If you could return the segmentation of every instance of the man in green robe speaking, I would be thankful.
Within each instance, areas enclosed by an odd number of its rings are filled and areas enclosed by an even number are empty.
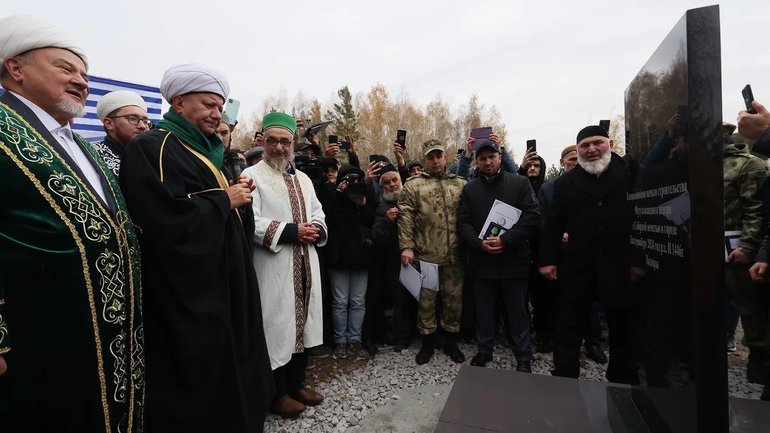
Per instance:
[[[88,90],[87,57],[61,28],[35,17],[13,16],[0,19],[0,81],[6,92],[0,97],[0,212],[0,432],[143,432],[144,367],[138,242],[114,175],[87,142],[73,132],[69,124],[83,113]]]
[[[147,376],[147,425],[150,432],[209,432],[245,433],[261,432],[274,388],[262,324],[260,295],[249,249],[238,208],[251,202],[251,183],[241,178],[230,186],[222,173],[224,146],[215,131],[220,122],[223,105],[229,93],[229,85],[224,76],[204,64],[177,65],[166,71],[159,87],[171,107],[155,129],[135,137],[125,149],[120,170],[120,182],[133,218],[139,227],[143,253],[143,294],[146,336]]]

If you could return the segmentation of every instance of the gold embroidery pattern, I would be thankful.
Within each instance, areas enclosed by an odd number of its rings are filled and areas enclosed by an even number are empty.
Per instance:
[[[0,313],[0,345],[3,345],[3,341],[8,338],[8,326],[7,322],[3,316],[1,312]],[[3,349],[1,348],[0,348],[1,351]]]
[[[113,382],[115,386],[113,394],[114,401],[121,403],[126,402],[127,386],[126,357],[125,356],[126,349],[125,342],[125,334],[120,332],[110,344],[109,348],[114,360]]]
[[[29,162],[50,165],[53,161],[54,157],[53,153],[40,143],[37,138],[28,134],[25,126],[13,118],[0,111],[0,115],[4,115],[0,119],[0,133],[12,144],[16,147],[20,155]]]
[[[135,277],[139,277],[141,256],[138,247],[138,240],[133,230],[134,226],[125,210],[126,206],[117,184],[117,180],[102,161],[97,151],[79,136],[74,135],[85,151],[89,153],[102,171],[112,194],[118,207],[114,220],[113,229],[115,231],[122,264],[128,268],[122,271],[129,275],[128,284],[129,303],[127,307],[129,324],[127,329],[141,332],[141,312],[138,308],[141,304],[141,292],[138,287]],[[135,386],[131,386],[128,391],[129,395],[127,404],[128,412],[118,424],[116,428],[120,432],[134,432],[134,422],[136,417],[140,421],[136,428],[136,433],[142,433],[142,424],[144,393],[142,388],[140,400],[136,398]],[[126,351],[132,354],[137,353],[142,363],[135,364],[133,359],[126,359],[125,363],[131,365],[131,381],[138,380],[143,381],[144,362],[143,357],[143,346],[135,347],[136,339],[128,339],[128,347]],[[127,418],[127,430],[124,422]]]
[[[55,193],[61,197],[69,212],[74,218],[79,223],[83,226],[83,232],[89,240],[96,242],[103,242],[107,240],[112,233],[111,228],[102,217],[101,213],[96,209],[93,203],[82,189],[74,177],[62,173],[54,172],[48,180],[48,187]]]
[[[305,309],[303,293],[302,270],[302,250],[300,244],[296,243],[293,246],[293,280],[295,303],[295,354],[304,351],[304,339]],[[288,192],[290,204],[292,212],[292,222],[297,223],[301,223],[299,205],[297,198],[296,186],[291,175],[287,174],[283,174],[284,181]]]
[[[111,433],[110,412],[106,394],[107,386],[104,370],[101,336],[99,330],[98,320],[93,293],[93,285],[89,276],[90,272],[85,247],[72,221],[56,203],[53,198],[37,178],[10,150],[0,142],[0,149],[4,151],[14,163],[18,166],[31,182],[35,186],[57,215],[68,228],[78,248],[82,266],[82,270],[88,296],[89,306],[94,334],[98,373],[101,392],[101,397],[102,409],[105,421],[106,432]]]
[[[263,241],[263,246],[267,248],[271,247],[273,240],[279,226],[280,226],[280,222],[276,221],[271,221],[268,226],[265,233]]]
[[[98,212],[101,221],[87,224],[78,221],[82,226],[83,232],[79,231],[73,223],[77,219],[66,216],[67,208],[78,201],[66,202],[62,193],[56,192],[59,197],[58,202],[40,180],[45,175],[35,174],[31,171],[37,167],[28,167],[24,161],[37,162],[48,167],[42,171],[51,170],[51,164],[59,164],[66,170],[72,170],[66,162],[51,149],[45,141],[29,123],[4,104],[0,103],[0,118],[12,119],[16,122],[11,126],[6,122],[0,130],[0,151],[4,152],[29,180],[70,232],[79,252],[88,302],[94,334],[97,370],[101,394],[101,401],[106,433],[110,433],[116,429],[124,432],[123,425],[112,424],[118,420],[112,420],[108,394],[110,389],[105,373],[103,352],[110,349],[102,344],[102,327],[99,323],[94,287],[96,276],[88,262],[88,258],[94,251],[87,252],[81,233],[89,240],[95,232],[97,238],[101,237],[109,245],[109,234],[116,233],[119,254],[129,276],[130,304],[130,330],[135,327],[135,315],[138,325],[137,331],[141,332],[141,311],[137,309],[141,302],[141,293],[137,286],[140,269],[138,244],[121,195],[115,178],[108,171],[94,150],[80,137],[75,134],[75,138],[92,157],[105,176],[119,208],[116,220],[112,219],[95,195],[88,190],[77,177],[69,176],[91,205],[91,212]],[[132,423],[142,421],[143,402],[145,397],[144,388],[137,396],[132,385],[126,408],[128,412],[128,432],[134,432]],[[21,124],[21,133],[35,145],[25,143],[24,147],[19,147],[19,143],[13,142],[15,150],[7,146],[2,137],[7,137],[13,140],[16,136],[5,133],[2,129],[15,128]],[[143,383],[143,348],[129,348],[142,362],[131,361],[138,371],[132,371],[132,378],[138,376]],[[10,348],[0,349],[0,354],[8,352]],[[141,424],[137,424],[136,431],[141,432]],[[53,162],[49,163],[48,155],[52,155]],[[104,332],[111,335],[108,327]],[[99,227],[99,222],[106,227]],[[92,232],[88,234],[89,226]],[[63,181],[62,186],[68,183]],[[94,247],[89,244],[89,249]]]
[[[145,364],[143,346],[144,348],[144,336],[143,325],[139,325],[135,331],[133,337],[134,340],[133,349],[131,356],[131,366],[133,382],[136,391],[143,388],[144,384],[144,377],[143,373]]]
[[[112,252],[105,250],[96,260],[95,266],[100,275],[100,289],[103,315],[103,319],[108,323],[122,325],[126,319],[124,288],[123,264],[120,256]]]
[[[308,244],[302,244],[302,253],[305,258],[304,264],[305,266],[305,272],[308,289],[305,291],[304,308],[304,314],[303,323],[306,321],[309,309],[312,284],[312,275],[309,250]],[[295,184],[299,201],[299,205],[302,221],[309,221],[305,204],[305,201],[300,178],[295,177]]]

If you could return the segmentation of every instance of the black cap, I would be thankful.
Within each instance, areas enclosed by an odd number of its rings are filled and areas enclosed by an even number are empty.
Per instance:
[[[398,173],[398,171],[394,165],[390,163],[388,163],[381,167],[379,174],[380,178],[383,175],[388,172],[394,172]]]
[[[295,149],[295,151],[300,151],[308,149],[312,149],[315,153],[316,157],[317,156],[321,154],[321,150],[319,146],[315,144],[308,142],[304,142],[299,144],[298,145]]]
[[[608,131],[604,128],[598,125],[589,125],[582,129],[577,135],[576,144],[580,143],[584,139],[588,137],[597,136],[601,136],[606,138],[610,138],[609,137]]]
[[[496,152],[500,153],[500,149],[498,145],[492,141],[488,139],[478,139],[473,144],[474,153],[475,151],[477,155],[483,148],[490,148]]]

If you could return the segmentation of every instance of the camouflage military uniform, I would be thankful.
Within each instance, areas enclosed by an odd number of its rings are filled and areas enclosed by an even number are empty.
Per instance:
[[[459,239],[457,231],[457,213],[461,193],[466,181],[462,178],[452,174],[443,174],[436,176],[423,172],[413,177],[405,184],[398,203],[399,213],[398,232],[399,246],[401,250],[410,249],[414,251],[415,259],[438,264],[440,268],[439,274],[440,288],[438,292],[422,288],[420,295],[418,317],[418,330],[423,336],[436,332],[435,303],[437,294],[441,296],[443,305],[442,314],[442,328],[451,333],[459,332],[462,303],[462,289],[464,273],[459,251]]]
[[[758,192],[769,175],[764,161],[750,154],[745,144],[725,145],[723,165],[724,173],[724,208],[725,230],[741,230],[740,247],[749,257],[754,258],[760,245],[764,230],[764,220],[763,205]],[[765,332],[767,321],[767,310],[765,304],[758,299],[762,288],[751,280],[748,272],[750,264],[728,264],[725,269],[727,290],[736,303],[740,313],[744,331],[744,344],[750,346],[765,346]]]

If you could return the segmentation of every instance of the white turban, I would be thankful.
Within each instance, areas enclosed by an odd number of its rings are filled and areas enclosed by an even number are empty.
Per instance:
[[[229,93],[229,84],[224,75],[208,66],[203,64],[182,64],[170,68],[165,72],[160,85],[160,92],[169,104],[174,96],[195,92],[205,92],[218,94],[226,101]]]
[[[142,97],[134,92],[126,90],[117,90],[109,93],[101,97],[98,102],[96,108],[97,115],[100,120],[102,120],[114,111],[127,106],[136,106],[147,112],[147,106]]]
[[[84,52],[65,30],[41,17],[29,15],[15,15],[0,19],[0,73],[4,68],[3,63],[5,59],[16,56],[31,50],[50,47],[67,49],[81,58],[88,70],[88,61]]]

